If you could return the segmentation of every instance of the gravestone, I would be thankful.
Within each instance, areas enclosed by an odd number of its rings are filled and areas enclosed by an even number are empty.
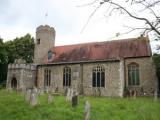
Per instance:
[[[76,107],[78,104],[78,95],[77,97],[76,92],[74,92],[74,94],[72,98],[72,107]]]
[[[156,102],[158,97],[157,90],[155,90],[154,93],[154,101]]]
[[[69,99],[70,95],[70,88],[67,88],[67,90],[66,101],[69,101],[70,97]]]
[[[137,91],[135,89],[133,92],[133,99],[136,99],[137,93]]]
[[[32,91],[32,93],[33,93],[37,94],[38,92],[38,90],[35,86]]]
[[[29,102],[30,101],[31,93],[31,89],[28,89],[25,94],[25,100]]]
[[[89,120],[90,118],[90,103],[87,101],[85,101],[84,114],[84,120]]]
[[[37,99],[36,95],[33,93],[32,92],[30,99],[30,105],[34,107],[35,106],[36,106],[38,102]]]
[[[53,101],[53,96],[50,94],[48,94],[48,104],[52,103]]]
[[[66,88],[64,94],[66,96],[67,96],[68,88]]]
[[[71,87],[70,92],[69,101],[71,101],[73,96],[73,89]]]

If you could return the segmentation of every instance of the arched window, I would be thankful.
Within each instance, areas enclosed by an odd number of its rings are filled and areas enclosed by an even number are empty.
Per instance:
[[[52,58],[52,52],[50,51],[48,51],[48,60],[51,60]]]
[[[71,86],[71,68],[69,67],[65,67],[63,70],[63,86]]]
[[[139,65],[135,63],[132,63],[128,65],[128,85],[132,86],[139,85],[140,84],[139,79]]]
[[[51,70],[47,69],[45,69],[44,74],[44,86],[50,86],[51,82]]]
[[[92,86],[95,87],[105,87],[105,70],[102,66],[98,66],[94,68],[93,67],[92,76]]]

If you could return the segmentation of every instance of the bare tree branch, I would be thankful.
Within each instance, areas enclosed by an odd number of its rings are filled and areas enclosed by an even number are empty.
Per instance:
[[[82,33],[88,24],[90,20],[96,12],[101,6],[101,3],[100,5],[96,7],[96,8],[90,15],[86,23],[82,29],[80,33]]]
[[[108,3],[109,3],[116,6],[120,8],[124,11],[131,17],[135,19],[142,20],[140,21],[145,21],[151,28],[153,30],[159,35],[160,35],[160,33],[152,24],[148,19],[139,17],[133,15],[126,9],[120,5],[111,1],[108,1]],[[103,2],[106,3],[106,1]]]

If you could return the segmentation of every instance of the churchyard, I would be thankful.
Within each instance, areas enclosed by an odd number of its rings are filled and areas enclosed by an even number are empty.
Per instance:
[[[62,95],[46,93],[39,93],[36,89],[31,91],[27,91],[24,93],[15,92],[11,91],[4,90],[0,90],[0,120],[160,120],[160,100],[156,98],[152,97],[144,97],[118,98],[95,97],[78,96],[76,93],[70,91],[70,95],[72,96],[72,100],[67,94],[69,94],[67,91],[66,96]],[[71,101],[74,100],[73,102]]]

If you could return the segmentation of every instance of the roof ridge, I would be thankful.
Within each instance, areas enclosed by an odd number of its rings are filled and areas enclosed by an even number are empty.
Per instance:
[[[123,41],[136,40],[141,38],[145,38],[146,40],[146,37],[139,37],[135,38],[131,38],[127,39],[128,38],[124,39],[110,40],[105,41],[93,42],[80,43],[72,44],[65,45],[53,46],[56,47],[60,47],[73,46],[83,45],[96,44],[97,43],[98,44],[112,42]],[[53,48],[52,46],[51,50]]]

